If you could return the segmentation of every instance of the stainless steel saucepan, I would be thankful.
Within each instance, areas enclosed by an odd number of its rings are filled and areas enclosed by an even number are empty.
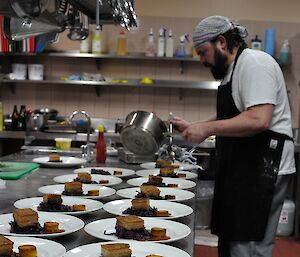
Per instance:
[[[121,138],[121,141],[126,148],[132,152],[139,155],[151,155],[155,153],[159,148],[168,132],[166,124],[154,114],[149,112],[143,111],[134,111],[126,116],[124,125],[120,134]]]

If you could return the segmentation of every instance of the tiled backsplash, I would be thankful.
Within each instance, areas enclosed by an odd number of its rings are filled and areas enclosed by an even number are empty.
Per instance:
[[[60,115],[67,116],[77,109],[86,110],[92,117],[103,118],[123,118],[133,110],[139,109],[156,112],[161,118],[166,119],[170,111],[190,121],[207,118],[214,114],[216,97],[216,91],[211,91],[191,89],[177,89],[155,88],[147,85],[138,88],[130,87],[102,87],[100,96],[96,95],[95,87],[89,86],[67,85],[40,85],[18,84],[16,88],[16,93],[12,94],[7,86],[0,86],[0,98],[4,106],[4,114],[11,113],[14,104],[25,104],[33,109],[43,107],[49,107],[56,108]],[[45,74],[47,78],[53,77],[57,78],[85,72],[94,73],[100,73],[107,77],[126,78],[142,78],[147,76],[153,79],[184,80],[198,81],[205,80],[212,80],[210,73],[198,62],[184,62],[184,72],[180,74],[180,61],[134,60],[125,60],[109,59],[101,61],[101,68],[98,72],[95,60],[86,58],[34,57],[30,59],[26,58],[15,59],[15,62],[34,63],[45,63]],[[300,77],[300,31],[298,23],[290,23],[247,21],[239,21],[246,26],[249,32],[248,43],[256,34],[263,40],[265,29],[271,27],[276,29],[276,52],[278,56],[280,47],[284,39],[289,39],[291,46],[291,63],[283,68],[291,104],[293,123],[293,127],[298,127],[299,105],[299,89],[298,84]],[[140,17],[140,26],[139,30],[127,33],[128,47],[128,52],[143,52],[146,44],[148,31],[153,27],[156,43],[159,27],[172,28],[175,46],[178,45],[180,35],[187,33],[191,35],[194,28],[200,19],[188,18],[146,17]],[[121,27],[105,24],[103,34],[103,42],[105,51],[116,51],[116,39]],[[67,39],[65,31],[60,37],[60,41],[50,47],[56,50],[79,50],[79,42],[74,42]],[[191,42],[186,45],[189,53],[192,46]]]

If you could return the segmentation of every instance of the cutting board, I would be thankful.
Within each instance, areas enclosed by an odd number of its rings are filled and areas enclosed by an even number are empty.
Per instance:
[[[1,179],[10,180],[16,180],[33,171],[39,168],[39,164],[34,163],[16,162],[0,162],[0,177]]]

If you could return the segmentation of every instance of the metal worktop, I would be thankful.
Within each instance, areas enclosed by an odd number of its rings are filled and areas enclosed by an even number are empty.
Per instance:
[[[0,214],[9,213],[14,209],[13,205],[16,200],[29,197],[34,197],[43,195],[38,190],[38,188],[45,185],[54,184],[53,177],[64,174],[72,174],[74,168],[45,168],[41,167],[41,168],[18,180],[7,180],[6,183],[5,188],[0,188]],[[102,241],[89,235],[83,229],[71,234],[51,239],[66,246],[67,251],[81,245],[98,242]],[[179,248],[187,252],[193,257],[194,251],[194,227],[195,217],[194,213],[186,217],[174,220],[186,224],[191,228],[192,232],[188,237],[170,244],[171,245]],[[84,222],[86,224],[99,219],[114,217],[113,215],[106,213],[102,208],[101,210],[81,216],[79,216]],[[36,155],[26,155],[22,153],[18,153],[0,158],[1,161],[29,162],[34,158],[39,156]],[[120,161],[115,157],[108,157],[106,164],[102,166],[126,168],[136,170],[140,169],[140,165],[129,165]],[[116,195],[99,200],[104,203],[113,200],[121,198]],[[192,199],[182,203],[189,205],[195,210],[195,197]],[[116,189],[124,188],[129,186],[125,181],[119,185],[111,186]],[[90,162],[87,166],[100,166]],[[195,193],[196,188],[190,190]],[[129,178],[125,178],[124,181]]]

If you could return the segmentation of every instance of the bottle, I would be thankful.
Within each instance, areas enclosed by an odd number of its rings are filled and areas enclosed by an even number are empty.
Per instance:
[[[257,50],[262,50],[262,40],[259,39],[257,34],[254,39],[251,40],[251,48]]]
[[[165,56],[165,30],[164,28],[160,28],[159,32],[158,45],[157,52],[157,56],[161,57]]]
[[[151,27],[148,35],[148,40],[146,50],[146,56],[151,56],[151,57],[155,56],[155,50],[154,37],[152,28]]]
[[[276,32],[274,28],[268,28],[270,29],[266,29],[265,34],[265,52],[269,54],[274,57],[275,55],[275,36]]]
[[[80,41],[80,53],[89,53],[90,49],[90,38],[88,37],[85,39]]]
[[[121,29],[117,42],[117,55],[123,56],[127,55],[127,42],[125,32],[122,30]]]
[[[280,56],[279,60],[280,64],[283,64],[284,65],[288,63],[289,57],[289,50],[290,52],[289,45],[289,41],[286,39],[285,39],[281,47],[280,52]]]
[[[174,42],[172,35],[172,31],[170,28],[168,38],[166,42],[166,57],[173,57],[174,52],[173,48],[174,50],[174,44],[173,40]]]
[[[178,47],[177,56],[178,57],[185,57],[186,55],[185,40],[189,41],[188,40],[188,35],[186,34],[182,35],[180,38],[180,42]]]
[[[12,114],[12,119],[11,128],[13,131],[17,131],[18,129],[19,114],[17,109],[17,105],[14,105],[14,108]]]
[[[92,41],[92,53],[96,54],[100,54],[102,52],[101,35],[101,27],[97,27],[94,33]]]
[[[1,101],[0,104],[0,132],[3,131],[3,105]]]
[[[26,129],[26,109],[25,105],[21,105],[19,116],[17,130],[21,131],[25,131]]]
[[[102,125],[101,124],[98,128],[98,140],[96,146],[96,162],[99,163],[105,163],[106,159],[106,145],[104,137],[104,126]]]

